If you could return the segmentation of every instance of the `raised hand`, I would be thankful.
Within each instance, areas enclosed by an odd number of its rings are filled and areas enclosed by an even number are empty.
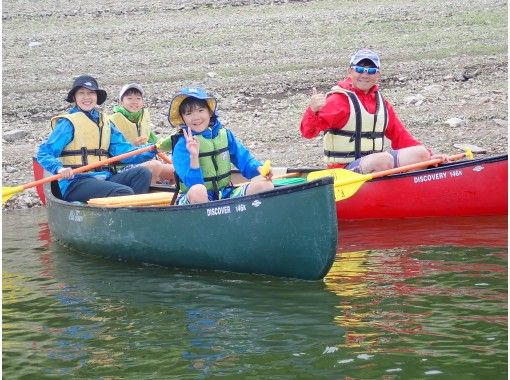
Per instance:
[[[198,168],[199,166],[199,143],[197,139],[192,136],[192,132],[186,128],[183,128],[183,133],[186,143],[186,148],[188,151],[190,155],[190,164],[192,168]]]
[[[311,109],[314,113],[319,111],[325,104],[326,100],[326,95],[323,93],[319,93],[316,88],[317,87],[313,87],[311,92],[310,103],[310,107]]]

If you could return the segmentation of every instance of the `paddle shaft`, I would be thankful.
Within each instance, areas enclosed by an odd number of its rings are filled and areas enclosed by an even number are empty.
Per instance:
[[[155,145],[151,145],[146,147],[122,154],[113,157],[94,163],[89,164],[72,170],[72,173],[75,174],[84,172],[89,171],[98,167],[104,166],[114,162],[116,162],[132,156],[146,152],[155,149]],[[26,189],[57,180],[62,178],[62,174],[57,174],[52,176],[46,177],[42,179],[34,181],[21,185],[23,189]]]
[[[157,154],[157,156],[167,163],[173,165],[173,163],[172,161],[167,155],[160,151],[158,151]]]
[[[437,165],[443,162],[443,160],[438,158],[439,159],[433,159],[413,164],[406,165],[390,169],[372,173],[367,175],[368,176],[372,179],[408,171],[416,169],[423,168],[434,165]],[[461,153],[447,157],[451,161],[459,160],[466,156],[466,153]],[[358,182],[359,178],[357,180],[352,182]]]
[[[177,180],[177,175],[175,171],[174,173],[176,186],[176,190],[175,190],[172,198],[170,202],[170,204],[171,206],[175,204],[177,197],[179,193],[179,184]],[[173,165],[173,163],[171,159],[164,153],[160,151],[158,151],[157,154],[158,157],[168,164]]]

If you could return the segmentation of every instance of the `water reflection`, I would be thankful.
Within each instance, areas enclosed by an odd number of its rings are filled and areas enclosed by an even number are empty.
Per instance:
[[[114,262],[78,254],[53,242],[44,217],[27,219],[22,239],[16,230],[4,230],[3,264],[4,304],[4,377],[39,378],[43,376],[83,378],[207,378],[215,376],[281,378],[419,378],[442,373],[466,378],[500,378],[506,369],[507,285],[506,220],[482,221],[474,227],[463,221],[431,222],[424,224],[379,223],[380,228],[367,224],[365,230],[354,224],[341,228],[339,251],[334,265],[324,282],[312,282],[228,273],[172,269]],[[420,235],[427,244],[414,244]]]
[[[495,322],[502,329],[506,328],[507,270],[507,217],[501,218],[481,218],[478,224],[469,223],[466,219],[452,219],[441,222],[437,221],[432,225],[423,221],[397,221],[393,223],[367,223],[362,230],[359,223],[353,223],[340,230],[343,234],[335,263],[326,278],[326,286],[340,297],[341,302],[337,305],[338,313],[334,321],[346,329],[344,344],[339,347],[361,348],[372,354],[376,352],[412,352],[424,357],[436,355],[437,351],[430,344],[433,340],[440,339],[444,342],[457,342],[469,336],[468,332],[475,321],[479,326],[479,332],[492,330]],[[480,351],[480,343],[474,344],[469,339],[463,343],[472,352]],[[386,249],[370,249],[352,250],[353,247],[369,248],[380,245]],[[495,354],[496,349],[486,349]]]
[[[341,222],[339,226],[339,252],[367,249],[383,250],[381,249],[427,246],[484,247],[508,247],[508,216],[497,216],[495,217],[474,217],[424,218],[385,220],[376,220]]]
[[[132,361],[136,357],[159,365],[160,373],[183,371],[182,363],[188,363],[186,368],[205,377],[219,370],[236,371],[244,367],[250,371],[266,363],[246,363],[246,356],[278,357],[283,352],[292,352],[293,357],[314,361],[313,357],[303,358],[304,353],[317,345],[322,353],[326,346],[342,339],[345,330],[333,323],[338,296],[328,290],[324,283],[282,279],[266,276],[258,276],[228,273],[172,269],[112,262],[108,260],[80,255],[52,242],[45,223],[41,223],[39,233],[41,246],[49,247],[48,251],[39,256],[41,271],[61,285],[50,295],[67,309],[67,318],[84,322],[80,329],[74,324],[51,331],[59,342],[66,342],[68,355],[64,357],[59,344],[54,345],[55,351],[49,353],[48,358],[80,363],[89,368],[92,362],[103,367],[114,368],[127,360]],[[147,359],[147,350],[156,352],[152,359]],[[166,357],[162,368],[162,354]]]

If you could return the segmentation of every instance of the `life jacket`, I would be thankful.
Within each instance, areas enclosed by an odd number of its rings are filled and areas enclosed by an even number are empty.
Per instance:
[[[217,193],[224,188],[230,185],[231,171],[231,162],[228,147],[228,141],[227,132],[224,128],[220,128],[217,136],[212,139],[206,138],[199,134],[193,136],[198,140],[200,148],[199,153],[199,162],[204,178],[204,184],[208,190]],[[182,192],[186,192],[189,190],[181,180],[179,187]]]
[[[110,119],[121,133],[123,134],[127,141],[134,145],[135,138],[142,136],[149,137],[151,129],[150,128],[150,115],[147,109],[143,109],[141,117],[138,123],[133,123],[120,112],[116,112],[109,116]]]
[[[58,120],[62,118],[68,119],[73,124],[73,138],[64,148],[59,158],[64,166],[74,168],[101,161],[109,157],[108,151],[110,144],[111,131],[108,118],[105,114],[100,113],[98,125],[83,112],[75,112],[77,113],[57,115],[51,118],[51,128],[54,129]],[[96,171],[109,170],[112,169],[108,166],[95,169]]]
[[[369,113],[361,103],[354,92],[344,89],[338,86],[334,86],[328,94],[339,93],[344,94],[348,97],[350,106],[350,116],[346,124],[342,129],[332,128],[325,131],[323,140],[324,148],[324,161],[327,163],[348,163],[363,156],[373,153],[382,151],[384,147],[384,133],[388,124],[388,112],[383,98],[379,91],[375,92],[376,100],[376,109],[374,114]]]

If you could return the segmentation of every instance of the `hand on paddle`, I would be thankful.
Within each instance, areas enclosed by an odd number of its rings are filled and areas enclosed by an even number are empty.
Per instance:
[[[430,159],[441,159],[442,161],[440,164],[446,163],[450,162],[450,158],[447,154],[443,154],[439,153],[441,154],[435,154],[430,157]],[[439,164],[435,164],[434,167],[437,167]]]
[[[189,130],[186,128],[183,129],[183,134],[186,141],[186,147],[190,155],[190,167],[195,169],[200,167],[199,162],[199,144],[198,140],[193,137],[192,134],[191,130],[187,131]]]
[[[267,180],[272,180],[273,174],[272,169],[270,165],[270,161],[268,160],[266,160],[263,165],[258,167],[257,169],[260,175],[262,175]]]
[[[61,175],[63,179],[71,179],[74,177],[74,173],[72,172],[72,168],[66,167],[62,167],[57,170],[57,173]]]
[[[139,136],[135,138],[133,145],[138,146],[146,144],[148,140],[148,138],[144,136]]]
[[[326,95],[323,93],[319,93],[316,88],[317,87],[313,87],[311,93],[310,101],[310,105],[309,105],[311,109],[314,113],[318,112],[325,104],[326,100]]]

